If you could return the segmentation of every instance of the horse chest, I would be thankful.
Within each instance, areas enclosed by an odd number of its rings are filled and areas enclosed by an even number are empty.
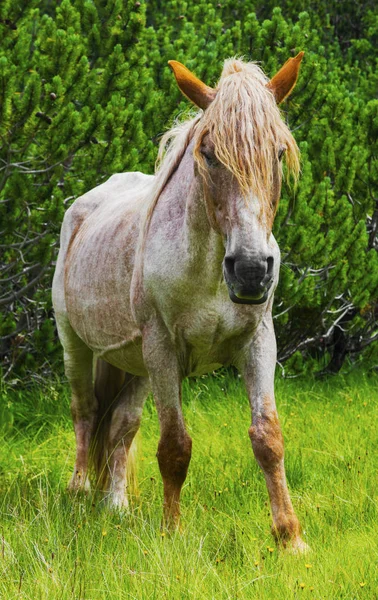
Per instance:
[[[249,344],[260,320],[255,313],[253,316],[238,311],[236,307],[215,303],[205,308],[197,308],[181,316],[180,320],[175,326],[175,335],[181,355],[185,357],[185,369],[189,375],[198,375],[213,370],[222,365],[234,364],[240,355]]]

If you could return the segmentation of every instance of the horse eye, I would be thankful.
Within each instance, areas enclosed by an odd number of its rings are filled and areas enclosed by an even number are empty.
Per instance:
[[[206,162],[209,167],[214,167],[218,165],[219,163],[214,154],[210,153],[210,151],[201,149],[201,153],[205,159]]]
[[[281,161],[286,150],[286,148],[285,147],[281,147],[278,152],[278,160]]]

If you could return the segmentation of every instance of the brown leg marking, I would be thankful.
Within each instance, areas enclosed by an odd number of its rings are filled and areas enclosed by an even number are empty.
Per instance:
[[[177,422],[172,421],[172,426],[165,427],[159,443],[157,455],[160,471],[163,479],[164,489],[164,521],[169,527],[178,525],[180,514],[180,494],[182,486],[186,478],[188,468],[191,456],[192,442],[190,436],[186,433],[185,429],[178,430]]]
[[[284,466],[284,448],[283,439],[276,410],[272,410],[263,416],[256,417],[249,431],[253,449],[256,459],[263,471],[265,476],[272,509],[273,521],[272,532],[276,540],[286,546],[288,541],[294,540],[300,536],[300,525],[293,508],[287,487]]]

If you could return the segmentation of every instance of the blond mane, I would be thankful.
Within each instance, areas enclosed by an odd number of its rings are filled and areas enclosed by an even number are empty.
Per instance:
[[[153,194],[147,211],[144,229],[146,234],[151,217],[160,195],[164,189],[170,178],[179,165],[192,138],[195,127],[202,116],[202,111],[193,118],[182,123],[178,123],[163,135],[160,143],[156,162],[155,179]]]

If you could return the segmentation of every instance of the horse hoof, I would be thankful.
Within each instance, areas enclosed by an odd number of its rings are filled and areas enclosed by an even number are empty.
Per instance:
[[[91,490],[90,482],[89,482],[88,478],[85,478],[84,480],[80,477],[73,476],[67,487],[68,492],[75,494],[80,493],[89,494]]]
[[[286,545],[285,549],[289,554],[298,555],[303,555],[308,553],[312,551],[309,545],[305,542],[298,536],[292,540]]]
[[[130,513],[130,508],[128,500],[125,495],[109,494],[106,500],[106,504],[110,511],[126,514],[126,513]]]
[[[162,533],[172,534],[176,532],[180,534],[183,533],[183,528],[181,522],[180,516],[176,514],[174,515],[169,514],[165,514],[162,519],[160,528]]]

